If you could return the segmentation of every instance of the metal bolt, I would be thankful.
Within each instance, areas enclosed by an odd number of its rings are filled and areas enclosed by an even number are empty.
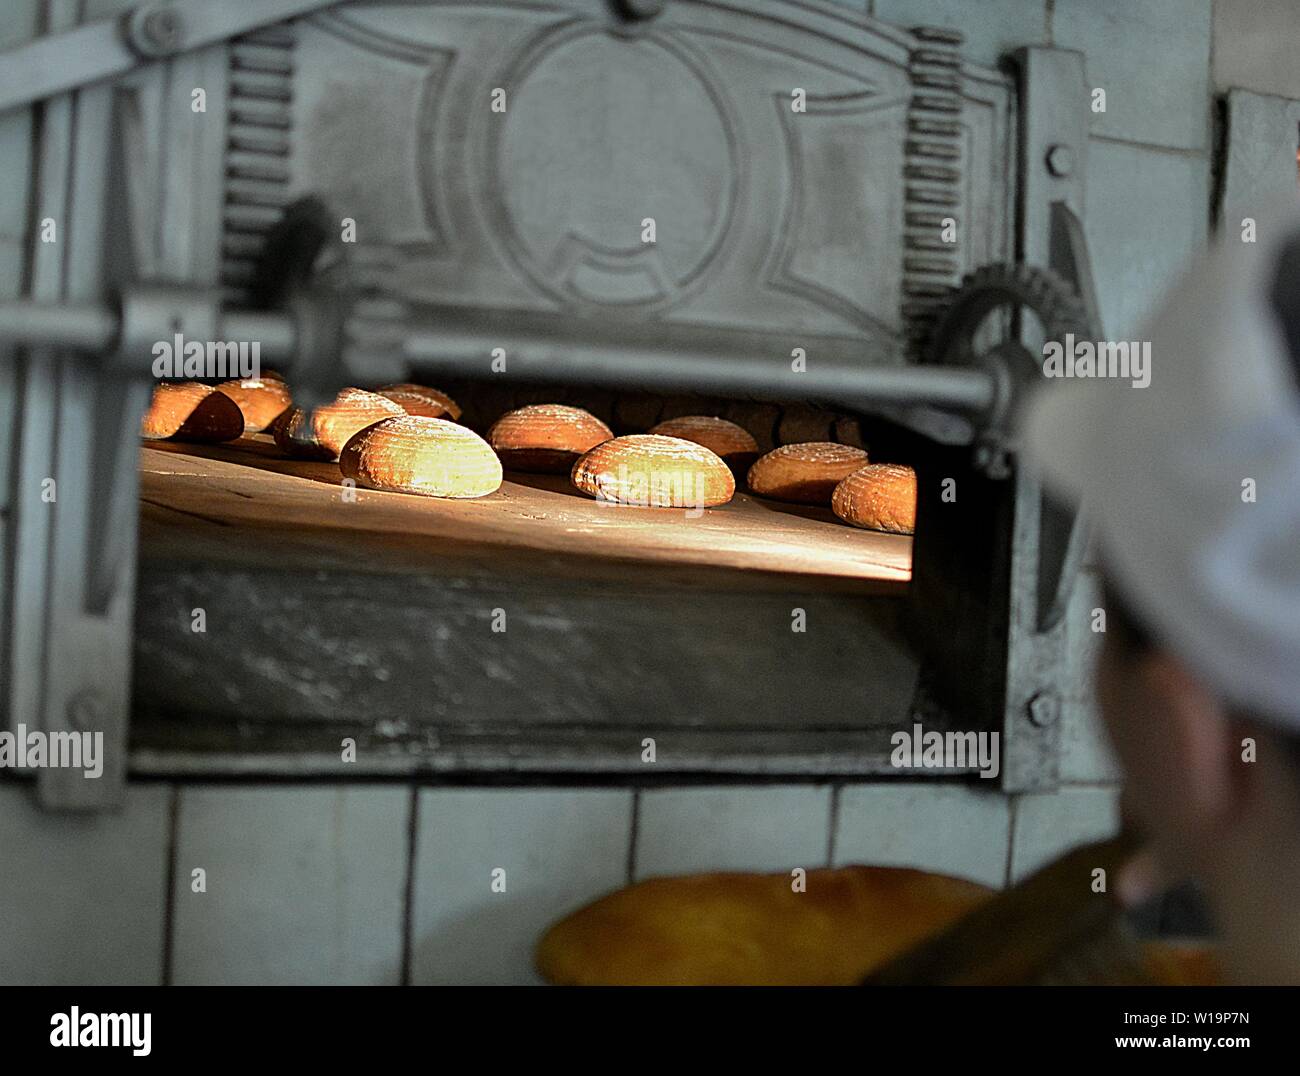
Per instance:
[[[1027,709],[1029,720],[1037,727],[1044,728],[1053,724],[1058,720],[1060,707],[1058,698],[1050,692],[1042,692],[1033,696],[1028,703]]]
[[[169,8],[162,8],[145,14],[141,29],[143,33],[153,47],[162,50],[169,50],[177,48],[181,38],[181,21],[176,12]]]
[[[1075,155],[1072,147],[1066,144],[1055,144],[1048,148],[1046,156],[1046,164],[1049,171],[1053,176],[1060,178],[1066,178],[1072,175],[1075,169]]]
[[[125,15],[124,32],[127,43],[131,49],[146,60],[158,59],[175,53],[183,46],[184,26],[180,16],[169,4],[162,3],[147,7],[136,8]]]

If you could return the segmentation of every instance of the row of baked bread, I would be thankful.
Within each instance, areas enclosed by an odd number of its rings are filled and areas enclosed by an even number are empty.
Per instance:
[[[735,423],[714,416],[690,415],[663,421],[647,433],[616,437],[606,423],[583,409],[559,404],[532,404],[504,414],[487,431],[486,440],[455,422],[461,412],[455,402],[438,390],[411,384],[392,385],[374,392],[347,387],[329,404],[308,411],[293,407],[289,391],[280,378],[270,375],[261,379],[229,382],[214,389],[197,383],[159,385],[142,427],[144,437],[218,441],[232,440],[244,432],[270,431],[277,445],[289,456],[339,462],[343,475],[368,488],[430,496],[463,498],[488,495],[501,485],[503,470],[568,473],[576,489],[603,500],[654,507],[705,508],[729,502],[742,475],[753,493],[778,500],[831,507],[839,517],[860,527],[911,534],[915,507],[915,476],[909,467],[870,463],[864,449],[826,441],[785,445],[760,456],[754,436]]]

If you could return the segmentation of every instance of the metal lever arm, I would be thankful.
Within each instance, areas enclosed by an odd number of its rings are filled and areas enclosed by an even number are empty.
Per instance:
[[[367,383],[398,378],[407,370],[428,370],[446,376],[602,387],[814,400],[851,409],[879,405],[926,405],[968,415],[986,412],[994,402],[996,388],[987,370],[939,366],[885,366],[865,364],[847,342],[816,358],[799,374],[791,370],[784,345],[764,334],[720,334],[701,351],[699,340],[690,348],[668,326],[625,327],[618,337],[578,333],[571,318],[562,326],[551,320],[501,333],[472,312],[443,309],[387,318],[369,316],[362,310],[346,320],[343,373],[352,381]],[[313,364],[318,349],[311,347],[313,311],[222,311],[213,291],[152,285],[126,290],[119,305],[0,302],[0,341],[32,345],[56,345],[104,354],[126,376],[148,377],[152,344],[179,333],[190,340],[259,341],[262,359],[284,366],[305,384],[317,380]],[[493,368],[494,351],[504,360],[505,369]]]
[[[65,348],[102,354],[126,376],[148,377],[150,347],[155,341],[168,340],[178,333],[190,339],[259,340],[264,357],[288,362],[294,350],[295,325],[286,314],[255,311],[222,311],[216,294],[204,289],[158,286],[128,290],[119,304],[52,302],[29,300],[0,301],[0,342],[37,347]],[[208,331],[199,331],[199,321]]]
[[[270,24],[337,5],[341,0],[169,0],[139,5],[120,17],[89,23],[69,31],[47,35],[0,53],[0,114],[85,85],[126,74],[144,62],[213,44]]]

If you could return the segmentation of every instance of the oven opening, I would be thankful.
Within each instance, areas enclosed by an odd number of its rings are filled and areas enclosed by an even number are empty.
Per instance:
[[[1016,83],[1007,73],[965,62],[957,33],[824,22],[797,51],[770,12],[686,7],[680,32],[716,57],[707,66],[651,35],[573,29],[549,8],[505,29],[496,12],[472,5],[442,24],[399,6],[360,16],[335,11],[257,31],[232,50],[225,124],[205,127],[222,197],[199,206],[219,254],[224,305],[264,327],[272,310],[288,377],[314,370],[321,386],[373,385],[381,367],[454,396],[464,425],[482,435],[500,415],[531,402],[581,406],[623,436],[689,415],[723,417],[748,431],[761,451],[797,444],[865,445],[870,463],[914,468],[918,491],[914,534],[846,524],[825,496],[814,504],[753,493],[741,472],[734,497],[700,512],[602,504],[560,475],[508,472],[486,497],[446,500],[347,486],[337,463],[286,458],[264,433],[214,447],[154,441],[142,448],[140,549],[135,608],[130,768],[138,775],[643,779],[897,774],[890,737],[919,719],[928,731],[1002,728],[1014,484],[978,471],[965,418],[992,407],[993,378],[964,364],[925,370],[920,345],[970,273],[1016,259],[1018,220]],[[352,333],[334,332],[328,300],[310,308],[322,347],[284,343],[289,294],[302,284],[318,299],[341,287]],[[509,353],[510,377],[492,380],[484,358]],[[285,238],[295,220],[331,257]],[[562,379],[561,390],[524,388],[528,372]],[[724,400],[664,395],[683,388],[729,394]],[[834,411],[832,398],[894,412]],[[807,348],[808,371],[788,367],[793,348]],[[772,95],[774,71],[798,93]]]
[[[831,510],[832,481],[795,495],[749,489],[747,462],[735,469],[735,493],[726,503],[700,509],[605,503],[578,490],[568,474],[506,469],[499,489],[485,497],[448,499],[374,490],[345,481],[337,461],[292,459],[266,430],[216,445],[165,439],[143,443],[141,459],[141,525],[133,757],[136,771],[162,773],[371,773],[507,771],[515,775],[645,773],[645,753],[664,752],[657,774],[715,770],[721,757],[737,772],[877,772],[889,766],[888,736],[923,709],[938,723],[907,621],[914,537],[891,516],[892,531],[851,524]],[[502,414],[538,402],[584,408],[620,436],[646,433],[688,415],[720,417],[753,435],[760,456],[777,446],[817,452],[908,470],[924,441],[880,420],[804,404],[447,382],[439,386],[463,408],[458,422],[483,436]]]

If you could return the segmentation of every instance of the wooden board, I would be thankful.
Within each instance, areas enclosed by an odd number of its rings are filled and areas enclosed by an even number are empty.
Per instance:
[[[511,780],[890,773],[889,736],[918,706],[919,664],[899,629],[910,566],[910,538],[855,530],[825,512],[737,496],[734,502],[691,519],[684,512],[603,505],[577,494],[562,478],[512,475],[500,491],[478,501],[448,501],[361,490],[347,503],[337,465],[286,460],[262,437],[226,446],[151,444],[142,450],[141,558],[138,583],[132,769],[139,775],[391,776],[408,773],[458,781],[492,775]],[[649,735],[659,744],[660,764],[646,768],[640,744]],[[341,764],[337,747],[344,736],[357,741],[357,762]],[[509,632],[495,633],[495,611],[508,612]],[[807,620],[807,631],[791,630],[794,613]],[[193,615],[202,609],[205,629],[192,631]]]
[[[366,566],[365,558],[376,558],[375,568],[431,570],[440,558],[514,560],[533,554],[560,568],[552,554],[571,560],[566,570],[601,572],[600,562],[633,563],[648,569],[694,566],[755,575],[809,575],[852,583],[904,584],[910,577],[911,538],[854,529],[837,520],[829,510],[782,504],[738,493],[730,504],[694,514],[679,510],[627,507],[598,502],[574,490],[565,477],[510,474],[498,492],[476,500],[447,500],[365,490],[343,490],[337,464],[286,460],[263,434],[222,447],[158,442],[142,449],[142,501],[164,514],[147,514],[141,544],[145,558],[174,551],[176,516],[251,532],[233,551],[248,559],[264,550]],[[280,545],[269,531],[283,533],[289,545]]]

